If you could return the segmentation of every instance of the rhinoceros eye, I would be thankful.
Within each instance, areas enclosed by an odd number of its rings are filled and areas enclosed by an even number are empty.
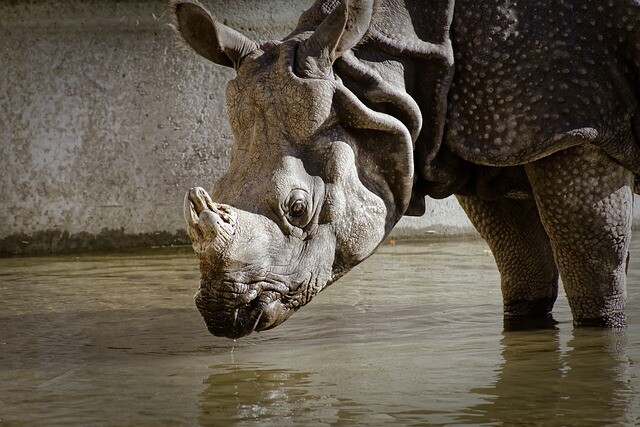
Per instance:
[[[295,200],[290,207],[290,216],[293,217],[298,218],[302,216],[303,216],[306,211],[307,206],[306,201],[302,200]]]
[[[294,220],[294,225],[301,226],[307,225],[301,223],[307,213],[308,209],[308,194],[305,190],[297,189],[292,191],[287,199],[285,211],[290,220]]]

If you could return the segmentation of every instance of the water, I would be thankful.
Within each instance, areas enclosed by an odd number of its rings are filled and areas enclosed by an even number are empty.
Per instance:
[[[573,329],[566,299],[561,295],[554,311],[558,326],[550,330],[503,332],[498,273],[485,243],[478,240],[386,244],[373,257],[323,293],[279,328],[235,341],[209,336],[192,301],[198,283],[197,261],[187,249],[166,249],[115,255],[0,259],[0,425],[337,425],[621,425],[636,425],[640,420],[640,266],[635,258],[630,265],[628,314],[630,326],[625,332]],[[633,240],[633,251],[639,253],[640,239]]]

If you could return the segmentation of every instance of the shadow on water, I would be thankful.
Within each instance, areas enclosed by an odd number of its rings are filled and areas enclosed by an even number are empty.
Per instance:
[[[624,331],[605,331],[594,329],[573,330],[565,343],[559,328],[549,328],[536,331],[505,331],[501,340],[503,361],[500,367],[496,381],[488,387],[476,388],[471,391],[485,396],[485,401],[466,410],[458,420],[464,423],[494,425],[543,425],[551,422],[555,425],[638,425],[637,399],[630,384],[632,362],[626,354],[627,338]]]

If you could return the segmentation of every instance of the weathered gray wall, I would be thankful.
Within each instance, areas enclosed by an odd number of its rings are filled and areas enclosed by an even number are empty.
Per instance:
[[[184,47],[168,26],[170,19],[166,1],[117,1],[83,0],[56,2],[31,0],[0,2],[0,193],[0,254],[47,252],[89,249],[110,249],[135,246],[186,242],[182,216],[182,200],[185,190],[194,185],[208,187],[225,170],[231,139],[224,103],[224,85],[234,72],[209,64]],[[258,40],[281,37],[293,28],[298,15],[311,1],[281,0],[216,1],[206,4],[229,25]],[[453,200],[431,203],[428,218],[403,222],[397,233],[414,237],[427,231],[439,234],[469,232],[469,224]]]
[[[168,26],[170,19],[166,1],[135,1],[76,0],[62,2],[0,1],[0,172],[0,254],[116,248],[186,242],[182,214],[183,192],[195,185],[207,187],[224,171],[232,139],[226,119],[224,100],[225,82],[233,76],[233,71],[211,65],[184,47]],[[229,25],[258,40],[281,37],[292,29],[299,14],[311,0],[218,0],[206,2],[212,11]],[[401,235],[416,235],[428,230],[439,234],[469,232],[469,224],[454,200],[431,202],[427,218],[402,223],[397,232]]]

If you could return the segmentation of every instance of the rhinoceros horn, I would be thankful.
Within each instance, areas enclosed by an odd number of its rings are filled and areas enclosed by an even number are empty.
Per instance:
[[[198,4],[187,1],[173,0],[173,5],[177,19],[176,28],[190,46],[200,55],[220,65],[237,68],[241,59],[258,48],[257,44],[248,38],[236,31],[218,22],[204,9]]]
[[[316,78],[326,78],[330,73],[332,64],[339,57],[360,42],[369,28],[372,16],[373,4],[372,0],[343,0],[322,22],[311,36],[298,47],[296,58],[296,72],[302,76]]]

